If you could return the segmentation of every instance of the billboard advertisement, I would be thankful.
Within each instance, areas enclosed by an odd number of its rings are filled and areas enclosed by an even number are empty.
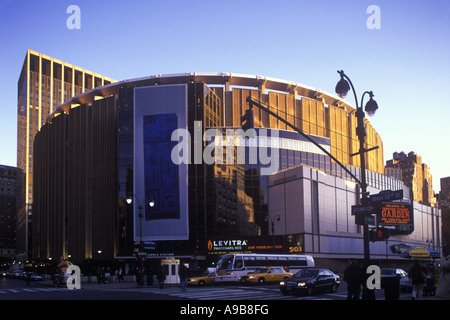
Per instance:
[[[414,213],[412,204],[402,203],[390,202],[388,203],[382,203],[380,211],[377,215],[377,220],[378,226],[388,229],[391,234],[411,234],[414,230],[414,218],[413,220]]]
[[[178,164],[174,163],[171,158],[171,152],[178,142],[171,140],[172,134],[176,129],[187,127],[187,89],[186,85],[164,85],[158,86],[134,88],[134,154],[133,187],[135,198],[133,202],[134,206],[134,240],[139,241],[142,235],[142,241],[171,240],[188,240],[188,188],[187,165],[182,163]],[[142,209],[142,217],[138,216]]]
[[[304,252],[304,234],[293,234],[285,236],[254,236],[233,238],[221,237],[216,237],[208,238],[205,244],[208,255],[222,255],[232,253],[256,253],[260,254],[281,253],[287,254],[285,253],[299,254]]]
[[[179,180],[178,165],[171,161],[171,150],[175,147],[176,143],[170,139],[173,131],[177,129],[177,118],[175,113],[148,115],[143,117],[144,161],[144,172],[145,202],[148,203],[152,202],[152,206],[149,205],[144,207],[144,211],[145,220],[172,219],[180,219],[179,190]]]

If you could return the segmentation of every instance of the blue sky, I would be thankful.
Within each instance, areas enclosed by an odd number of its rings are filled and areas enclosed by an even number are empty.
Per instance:
[[[0,104],[0,164],[16,166],[17,80],[28,48],[118,80],[134,78],[148,75],[190,72],[230,72],[261,75],[299,82],[332,93],[339,77],[336,71],[341,68],[350,76],[360,97],[365,90],[373,90],[380,109],[370,120],[382,139],[385,160],[391,159],[394,151],[416,151],[432,170],[434,191],[440,191],[439,179],[450,175],[449,157],[450,113],[445,93],[450,87],[450,1],[363,0],[317,1],[297,0],[207,0],[133,0],[129,1],[105,0],[80,0],[28,1],[2,0],[0,7],[0,69],[0,93],[2,97]],[[65,12],[70,5],[78,5],[81,10],[81,30],[69,30],[65,22],[71,15]],[[366,11],[371,4],[380,8],[380,29],[369,29],[365,23],[372,15]],[[353,95],[349,95],[346,99],[354,105]]]

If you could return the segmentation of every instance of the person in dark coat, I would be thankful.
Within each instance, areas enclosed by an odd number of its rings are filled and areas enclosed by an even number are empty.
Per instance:
[[[183,292],[186,291],[187,286],[188,274],[188,270],[184,264],[180,264],[179,274],[180,280],[181,291]]]
[[[143,285],[143,273],[141,269],[138,269],[136,273],[136,277],[137,287],[142,287]]]
[[[159,280],[159,285],[160,289],[163,289],[164,287],[164,282],[166,278],[166,275],[163,268],[162,267],[158,270],[157,277],[158,282]]]
[[[427,273],[425,268],[421,266],[419,262],[415,262],[412,268],[409,270],[408,275],[411,281],[412,287],[412,295],[411,297],[413,301],[417,298],[422,298],[423,288],[424,286]]]
[[[343,280],[347,283],[347,300],[360,300],[361,286],[363,282],[364,276],[362,268],[357,263],[355,260],[351,260],[351,265],[347,267],[345,271]]]

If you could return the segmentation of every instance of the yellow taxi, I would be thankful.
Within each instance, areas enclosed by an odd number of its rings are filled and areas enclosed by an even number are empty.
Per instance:
[[[293,274],[284,270],[283,268],[279,267],[266,267],[262,268],[259,268],[252,272],[240,278],[241,283],[255,283],[262,284],[266,282],[277,282],[282,281],[288,278],[293,276]]]
[[[215,283],[215,279],[216,273],[214,272],[206,272],[202,274],[201,275],[188,278],[188,286],[204,286],[209,284],[213,284]]]

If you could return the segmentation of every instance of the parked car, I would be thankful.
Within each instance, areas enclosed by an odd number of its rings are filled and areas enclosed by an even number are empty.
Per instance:
[[[293,276],[293,274],[284,270],[283,268],[279,267],[266,267],[262,268],[259,268],[252,272],[251,272],[244,276],[241,276],[240,281],[242,283],[257,283],[261,284],[267,282],[278,282],[286,279]]]
[[[280,290],[283,294],[296,293],[306,293],[310,295],[320,291],[327,290],[334,292],[337,290],[340,284],[340,280],[339,276],[335,274],[330,270],[326,269],[310,268],[312,269],[305,269],[298,272],[292,277],[280,282]]]
[[[31,273],[30,276],[30,280],[35,281],[39,281],[43,280],[42,276],[39,275],[35,273]]]
[[[191,286],[204,286],[208,284],[213,284],[215,283],[215,279],[216,273],[214,272],[206,272],[198,276],[189,277],[188,280],[188,285]]]

